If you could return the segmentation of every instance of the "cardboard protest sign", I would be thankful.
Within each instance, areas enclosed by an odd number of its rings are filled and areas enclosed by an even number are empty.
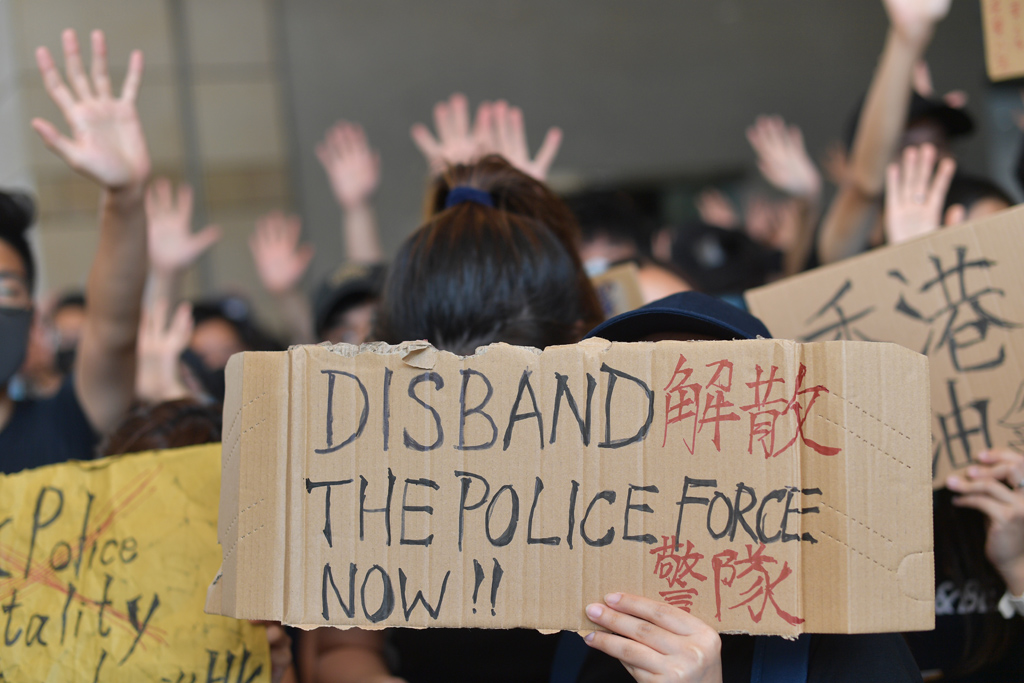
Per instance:
[[[992,81],[1000,81],[1024,76],[1024,0],[981,0],[987,74]]]
[[[604,313],[607,318],[638,308],[644,304],[643,298],[638,277],[639,269],[635,263],[625,263],[611,268],[592,278],[591,281],[597,293]]]
[[[980,450],[996,446],[1024,447],[1024,267],[1024,209],[1013,209],[968,225],[946,229],[902,245],[880,249],[746,293],[750,311],[762,319],[774,336],[804,341],[850,339],[894,342],[929,355],[932,381],[932,454],[935,485],[940,487],[951,470],[968,465]]]
[[[118,682],[139,681],[258,683],[269,681],[270,665],[265,630],[241,621],[203,614],[207,586],[220,561],[215,531],[220,473],[220,445],[215,445],[49,466],[0,478],[0,605],[4,641],[0,653],[0,681]]]
[[[934,620],[927,362],[924,357],[894,345],[847,343],[801,345],[784,341],[615,343],[597,339],[543,351],[497,343],[465,358],[437,351],[427,344],[294,347],[287,352],[238,354],[229,362],[219,537],[223,550],[222,573],[212,587],[207,610],[243,618],[267,618],[303,626],[443,626],[588,630],[584,606],[611,591],[630,591],[685,608],[721,630],[766,633],[899,631],[931,628]]]

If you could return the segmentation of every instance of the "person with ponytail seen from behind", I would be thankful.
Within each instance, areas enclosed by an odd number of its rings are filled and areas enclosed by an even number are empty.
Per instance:
[[[574,343],[603,318],[598,299],[578,256],[579,231],[570,210],[550,189],[498,156],[487,156],[471,164],[451,166],[436,179],[427,198],[427,221],[400,246],[385,285],[376,338],[393,344],[425,339],[441,350],[469,356],[480,347],[499,342],[536,347]],[[392,629],[383,632],[319,629],[314,634],[318,652],[315,681],[395,681],[397,675],[411,683],[458,680],[531,681],[548,680],[560,635],[543,635],[532,629],[496,630],[460,629]]]

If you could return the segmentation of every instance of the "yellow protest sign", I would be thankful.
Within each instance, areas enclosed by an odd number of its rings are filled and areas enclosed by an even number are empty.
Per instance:
[[[203,614],[206,590],[222,559],[216,536],[220,478],[220,444],[49,466],[0,478],[0,681],[161,681],[173,683],[255,683],[269,680],[269,654],[264,630],[242,621]]]

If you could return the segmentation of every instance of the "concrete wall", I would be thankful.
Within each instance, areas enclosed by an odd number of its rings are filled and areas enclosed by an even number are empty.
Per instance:
[[[434,0],[430,2],[289,0],[281,3],[291,111],[298,156],[297,199],[319,249],[316,267],[322,272],[341,256],[336,207],[311,149],[337,117],[360,121],[382,154],[383,178],[378,201],[386,248],[393,249],[418,222],[425,165],[407,135],[410,123],[429,120],[433,103],[459,89],[473,101],[503,97],[523,107],[534,146],[550,124],[562,126],[566,138],[554,172],[587,180],[708,175],[754,165],[743,131],[757,114],[776,112],[803,126],[811,150],[817,154],[841,133],[853,105],[868,85],[888,26],[881,2],[837,0],[660,0],[628,3],[614,0],[518,0],[514,2]],[[975,111],[984,100],[985,83],[979,3],[958,1],[939,30],[929,55],[938,91],[962,88],[970,93]],[[963,157],[967,166],[984,170],[985,117],[979,113],[980,135]]]
[[[418,223],[426,166],[407,135],[412,122],[429,122],[433,103],[459,89],[473,101],[502,97],[524,107],[533,146],[551,124],[565,129],[565,141],[553,177],[592,182],[703,176],[754,168],[743,130],[761,112],[776,112],[801,125],[815,155],[841,133],[851,108],[868,84],[886,32],[882,3],[866,0],[657,0],[628,3],[610,0],[519,0],[512,2],[469,0],[101,0],[0,0],[0,178],[33,178],[42,208],[39,234],[50,288],[81,285],[95,244],[97,191],[44,149],[27,125],[31,115],[61,121],[35,73],[33,49],[42,44],[58,52],[61,28],[106,30],[115,80],[120,81],[130,48],[143,48],[148,62],[139,104],[157,171],[181,179],[191,163],[202,170],[208,220],[223,225],[226,235],[190,284],[190,294],[231,289],[259,291],[245,241],[257,214],[288,205],[304,215],[307,237],[317,245],[314,276],[322,276],[343,258],[338,211],[312,149],[325,131],[339,117],[361,122],[383,157],[383,181],[377,199],[385,247],[390,252]],[[939,31],[929,55],[938,90],[967,89],[981,130],[962,155],[965,166],[984,172],[989,127],[978,2],[959,0]],[[190,87],[193,107],[181,106],[184,87]],[[273,311],[258,294],[257,306],[266,318]],[[182,59],[191,73],[190,83],[182,83]]]

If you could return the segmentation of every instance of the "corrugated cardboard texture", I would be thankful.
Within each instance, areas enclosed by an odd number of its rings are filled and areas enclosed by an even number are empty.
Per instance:
[[[784,341],[613,343],[592,340],[544,351],[498,344],[465,359],[419,343],[369,350],[343,345],[294,347],[286,353],[242,353],[229,363],[220,538],[226,559],[207,609],[231,616],[278,620],[299,626],[442,626],[589,630],[583,607],[612,591],[629,591],[681,606],[721,630],[766,633],[903,631],[932,628],[934,618],[927,359],[895,345],[854,343],[800,344]]]
[[[981,0],[986,61],[986,69],[991,80],[1000,81],[1024,76],[1024,0]]]
[[[965,226],[946,229],[903,245],[884,248],[768,286],[750,291],[745,296],[752,313],[761,318],[775,337],[807,341],[850,339],[894,342],[929,355],[932,381],[932,450],[935,486],[941,486],[951,470],[968,465],[980,450],[995,446],[1024,447],[1024,266],[1024,208],[1010,210]]]

